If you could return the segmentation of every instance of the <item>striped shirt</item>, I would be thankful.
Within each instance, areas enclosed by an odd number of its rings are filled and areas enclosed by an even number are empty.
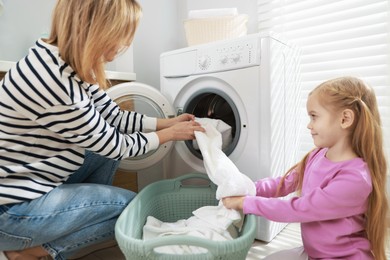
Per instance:
[[[89,150],[112,159],[119,160],[140,155],[157,148],[159,143],[158,137],[155,132],[150,132],[156,130],[156,119],[135,112],[121,111],[117,105],[98,86],[81,81],[71,67],[60,58],[57,47],[50,45],[39,39],[26,57],[18,62],[5,76],[0,84],[0,205],[25,201],[40,197],[61,184],[83,164],[85,149]]]

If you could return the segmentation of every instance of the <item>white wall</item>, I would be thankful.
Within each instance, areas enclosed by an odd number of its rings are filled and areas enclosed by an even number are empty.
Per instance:
[[[160,70],[159,66],[160,53],[188,46],[187,45],[185,35],[183,22],[187,17],[189,10],[217,8],[224,8],[237,7],[239,13],[245,13],[249,15],[250,19],[248,23],[248,33],[252,33],[257,31],[257,0],[160,0],[156,1],[150,0],[138,0],[143,9],[143,15],[132,46],[128,51],[119,57],[114,62],[107,64],[107,69],[122,72],[135,72],[137,81],[159,88],[160,82],[159,76]],[[39,37],[46,35],[50,32],[51,14],[53,8],[55,4],[55,0],[3,0],[4,8],[2,15],[0,17],[0,60],[17,61],[27,54],[28,49],[32,46]]]
[[[3,0],[3,11],[0,17],[0,60],[17,61],[25,56],[29,48],[34,45],[36,40],[40,37],[49,33],[50,32],[51,16],[51,12],[56,1],[50,0]]]
[[[24,57],[27,53],[29,48],[33,46],[38,38],[45,37],[50,33],[51,23],[51,14],[56,1],[50,0],[3,0],[3,9],[0,15],[0,60],[9,61],[17,61]],[[123,72],[133,72],[133,48],[131,47],[113,62],[107,64],[106,69]]]
[[[140,25],[136,33],[134,41],[134,68],[138,81],[151,85],[159,89],[160,82],[159,77],[159,58],[161,53],[167,51],[176,49],[186,47],[187,43],[185,38],[184,21],[187,17],[189,10],[220,8],[229,8],[236,7],[239,13],[244,13],[250,16],[248,23],[248,33],[253,33],[257,32],[257,0],[161,0],[157,1],[147,0],[138,0],[143,9],[143,16],[141,19]]]
[[[137,76],[137,81],[148,84],[159,89],[159,58],[161,53],[167,51],[179,48],[180,37],[177,32],[181,26],[178,21],[181,8],[184,1],[180,0],[160,0],[156,1],[148,0],[138,0],[143,10],[143,14],[137,31],[136,32],[133,44],[134,48],[134,71]]]

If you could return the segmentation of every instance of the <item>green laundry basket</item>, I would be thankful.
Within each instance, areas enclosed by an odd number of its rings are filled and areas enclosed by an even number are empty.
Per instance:
[[[219,259],[230,260],[244,260],[255,238],[256,226],[256,220],[254,215],[246,215],[243,226],[237,238],[226,241],[214,241],[186,235],[175,235],[155,238],[144,241],[142,238],[142,231],[148,216],[152,216],[164,222],[175,222],[181,219],[187,219],[192,216],[192,211],[204,206],[218,204],[215,195],[217,187],[208,179],[207,175],[200,173],[191,173],[175,179],[158,181],[149,185],[142,190],[127,207],[120,216],[115,227],[115,235],[120,248],[127,260],[163,259],[182,260],[186,259],[191,260]],[[160,253],[152,249],[169,245],[188,245],[200,247],[207,249],[207,253],[195,254],[185,254],[181,255]],[[200,181],[204,183],[191,184],[187,184],[188,181]]]

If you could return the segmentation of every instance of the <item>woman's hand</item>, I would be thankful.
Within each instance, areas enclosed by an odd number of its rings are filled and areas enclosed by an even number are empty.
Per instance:
[[[178,122],[189,121],[195,121],[195,116],[191,114],[185,113],[182,114],[174,118],[172,118],[173,120]]]
[[[161,118],[157,119],[157,130],[161,130],[172,126],[178,123],[183,122],[189,121],[193,121],[195,120],[195,116],[191,114],[185,113],[173,118],[167,118],[169,119],[163,118]]]
[[[226,208],[230,209],[241,210],[243,209],[243,204],[245,197],[246,196],[234,196],[232,197],[226,197],[222,199],[223,204]]]
[[[205,132],[204,128],[197,122],[193,120],[195,117],[189,114],[182,114],[179,116],[174,118],[168,119],[158,119],[157,128],[159,131],[156,132],[158,136],[160,141],[160,145],[169,141],[193,140],[195,137],[194,131],[198,131]]]

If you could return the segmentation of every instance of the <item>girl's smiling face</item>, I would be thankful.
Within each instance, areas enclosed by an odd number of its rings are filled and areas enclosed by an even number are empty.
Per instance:
[[[336,145],[340,139],[342,135],[341,119],[337,112],[332,111],[323,106],[320,102],[318,94],[314,93],[308,96],[307,105],[307,111],[310,118],[310,121],[307,127],[311,132],[311,133],[315,146],[321,148],[330,148]]]

